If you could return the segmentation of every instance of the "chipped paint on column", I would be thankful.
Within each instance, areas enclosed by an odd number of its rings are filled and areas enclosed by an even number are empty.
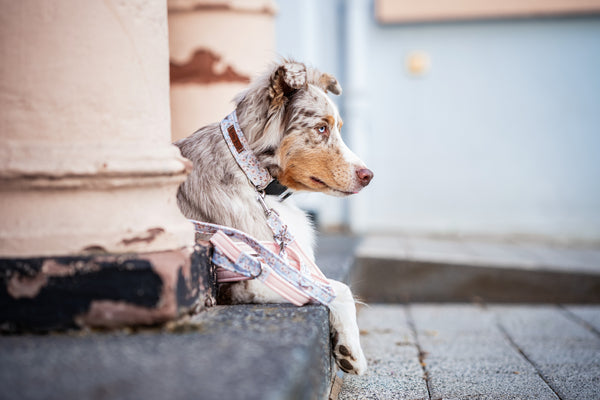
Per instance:
[[[202,126],[218,121],[230,112],[233,107],[232,98],[246,87],[251,78],[262,72],[269,63],[275,59],[274,23],[275,5],[273,0],[168,0],[170,61],[171,67],[171,107],[172,137],[173,141],[188,136]]]

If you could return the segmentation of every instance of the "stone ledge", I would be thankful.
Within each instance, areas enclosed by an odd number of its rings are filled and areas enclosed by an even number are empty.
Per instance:
[[[329,352],[328,312],[325,307],[316,305],[300,307],[285,305],[241,305],[237,306],[216,306],[169,330],[152,329],[131,334],[118,331],[72,335],[17,335],[0,337],[0,385],[11,388],[11,397],[23,399],[44,399],[50,397],[58,399],[106,398],[117,399],[197,399],[214,400],[322,399],[328,394],[331,371]]]
[[[357,265],[353,273],[353,280],[357,289],[357,294],[369,302],[397,303],[408,302],[465,302],[478,301],[506,303],[600,303],[600,275],[582,272],[537,271],[528,269],[457,264],[448,262],[432,262],[412,260],[397,260],[360,257],[357,261]]]
[[[509,238],[499,239],[468,237],[432,237],[401,235],[367,235],[358,248],[353,277],[359,295],[371,302],[445,302],[467,302],[480,299],[486,302],[531,303],[600,303],[600,247],[549,242],[516,241]]]
[[[162,323],[213,304],[216,296],[213,267],[210,261],[211,248],[206,243],[195,247],[194,251],[186,248],[177,250],[147,253],[117,255],[105,254],[81,256],[30,258],[0,258],[0,330],[4,332],[20,332],[24,331],[43,332],[55,330],[77,329],[82,327],[111,328],[135,325],[150,325]]]

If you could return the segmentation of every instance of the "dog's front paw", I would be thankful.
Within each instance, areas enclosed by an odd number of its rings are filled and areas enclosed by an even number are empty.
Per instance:
[[[330,305],[330,326],[333,354],[337,364],[344,372],[360,375],[364,374],[367,369],[367,362],[361,347],[359,337],[359,331],[356,318],[356,309],[353,296],[348,286],[336,281],[330,280],[336,294],[336,298]]]
[[[361,375],[365,373],[367,369],[367,363],[358,340],[350,340],[344,335],[340,335],[340,333],[332,330],[332,337],[331,339],[334,358],[337,364],[342,371],[352,374]]]

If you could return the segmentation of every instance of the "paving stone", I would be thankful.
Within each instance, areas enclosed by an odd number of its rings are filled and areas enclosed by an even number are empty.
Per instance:
[[[565,307],[566,310],[582,320],[598,333],[600,330],[600,308],[596,306],[590,306],[581,305],[577,306],[569,306]]]
[[[600,398],[600,337],[594,332],[565,315],[563,311],[554,306],[535,306],[514,308],[497,306],[492,309],[497,315],[501,325],[511,339],[539,371],[544,378],[563,400],[570,399],[593,399]]]
[[[130,334],[120,332],[73,335],[5,336],[0,338],[0,398],[4,399],[158,399],[228,399],[267,400],[290,399],[321,399],[328,394],[330,378],[329,338],[328,325],[328,312],[325,307],[314,305],[305,307],[244,305],[240,306],[218,306],[193,318],[197,326],[183,326],[177,332],[147,331]]]
[[[376,305],[362,308],[359,314],[359,324],[361,331],[361,341],[370,368],[365,376],[346,375],[339,399],[344,400],[377,399],[385,400],[406,399],[428,399],[427,389],[419,359],[418,349],[406,318],[406,314],[403,306]]]
[[[492,314],[474,305],[411,305],[410,310],[418,335],[418,341],[425,354],[424,362],[428,374],[431,399],[457,399],[556,399],[557,397],[539,376],[533,367],[514,349],[497,328]]]

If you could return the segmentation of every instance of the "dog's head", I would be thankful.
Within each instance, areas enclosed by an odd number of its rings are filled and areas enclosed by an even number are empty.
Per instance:
[[[282,184],[292,189],[318,191],[337,196],[343,196],[356,193],[371,182],[373,174],[365,165],[344,143],[340,133],[343,123],[337,107],[326,93],[341,94],[342,89],[335,77],[307,67],[301,63],[286,61],[275,67],[270,74],[259,81],[238,99],[238,114],[243,113],[242,128],[250,130],[248,137],[251,145],[259,159]]]

